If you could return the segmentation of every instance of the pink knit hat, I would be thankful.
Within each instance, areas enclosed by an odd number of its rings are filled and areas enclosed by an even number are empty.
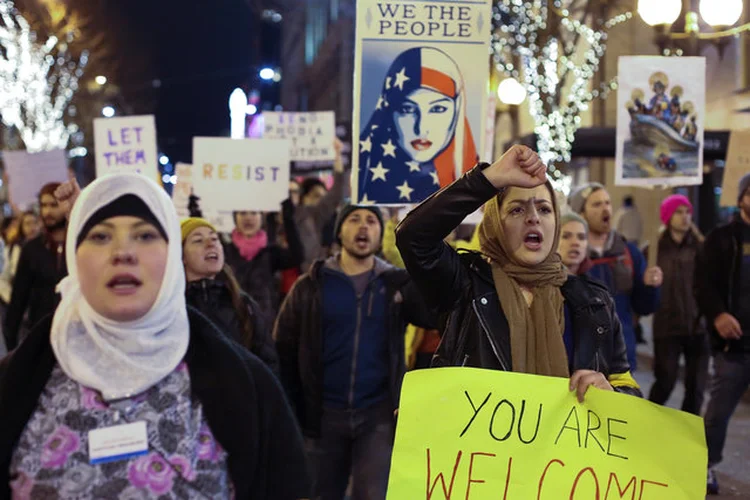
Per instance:
[[[662,202],[660,209],[660,216],[662,223],[666,226],[668,226],[671,219],[677,209],[681,206],[687,206],[692,214],[693,210],[693,207],[689,199],[682,195],[671,195]]]

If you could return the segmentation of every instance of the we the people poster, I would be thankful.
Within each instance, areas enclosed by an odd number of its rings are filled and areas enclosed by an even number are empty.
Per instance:
[[[474,166],[483,148],[489,74],[488,53],[491,24],[491,0],[452,2],[441,1],[359,0],[357,7],[357,29],[354,91],[352,196],[357,202],[390,205],[414,204],[421,201]]]
[[[672,186],[697,185],[702,183],[702,167],[705,108],[705,57],[671,57],[629,56],[619,58],[619,79],[616,166],[616,184],[634,186]]]

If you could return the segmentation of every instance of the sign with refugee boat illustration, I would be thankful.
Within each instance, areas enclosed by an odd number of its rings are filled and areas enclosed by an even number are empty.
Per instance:
[[[676,186],[701,184],[705,106],[705,59],[701,57],[640,57],[621,57],[619,61],[619,73],[616,173],[616,185],[645,186]]]

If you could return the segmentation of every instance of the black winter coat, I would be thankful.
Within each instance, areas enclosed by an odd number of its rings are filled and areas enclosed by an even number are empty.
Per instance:
[[[64,252],[60,251],[56,253],[51,249],[53,245],[44,234],[27,242],[22,249],[13,283],[11,299],[5,320],[3,331],[7,347],[9,351],[17,346],[19,332],[22,326],[25,313],[28,309],[28,323],[32,328],[43,318],[54,311],[59,301],[59,297],[55,290],[57,285],[67,274]]]
[[[244,345],[244,333],[240,318],[234,308],[229,290],[225,281],[219,279],[205,279],[188,283],[186,289],[186,297],[187,303],[208,317],[220,331],[239,344]],[[272,325],[261,316],[258,303],[248,295],[243,292],[242,296],[251,319],[253,331],[252,344],[249,350],[261,359],[277,376],[279,372],[278,358],[271,334]]]
[[[304,435],[313,438],[319,437],[323,407],[322,312],[323,297],[322,268],[325,262],[321,260],[315,262],[309,271],[296,282],[283,304],[277,320],[274,332],[281,367],[282,381],[296,413]],[[389,334],[390,394],[394,411],[397,407],[403,377],[406,371],[404,333],[408,323],[430,329],[435,327],[436,315],[427,308],[406,271],[388,266],[391,268],[379,274],[386,285],[386,303],[390,305],[386,315],[386,330]]]
[[[731,352],[750,352],[750,340],[745,336],[738,340],[727,340],[720,336],[713,324],[716,317],[723,313],[737,314],[741,282],[743,231],[743,222],[738,219],[726,225],[717,228],[709,233],[697,258],[695,266],[694,291],[701,314],[705,316],[711,335],[713,349]]]
[[[512,366],[509,325],[498,298],[490,265],[481,255],[474,253],[460,255],[442,241],[467,216],[499,193],[481,172],[488,164],[482,164],[467,173],[452,184],[432,196],[411,212],[397,229],[397,244],[409,272],[431,307],[436,307],[444,316],[444,332],[433,366],[467,366],[512,371]],[[629,373],[625,342],[612,299],[605,287],[587,278],[570,276],[561,291],[572,316],[575,344],[573,370],[589,369],[601,372],[607,376]],[[623,392],[640,394],[634,387],[617,387]]]
[[[193,395],[202,404],[205,417],[215,437],[228,454],[228,469],[238,499],[290,500],[310,497],[310,486],[302,439],[279,382],[257,357],[229,342],[205,316],[189,306],[190,342],[185,359],[188,367]],[[52,317],[48,315],[32,332],[26,341],[15,351],[0,362],[0,500],[10,499],[9,470],[13,452],[56,363],[49,339]]]

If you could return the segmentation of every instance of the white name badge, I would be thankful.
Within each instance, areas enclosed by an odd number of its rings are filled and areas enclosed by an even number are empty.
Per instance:
[[[147,426],[145,420],[134,423],[109,427],[90,431],[88,435],[89,459],[91,464],[99,464],[128,459],[148,453],[148,445]]]

